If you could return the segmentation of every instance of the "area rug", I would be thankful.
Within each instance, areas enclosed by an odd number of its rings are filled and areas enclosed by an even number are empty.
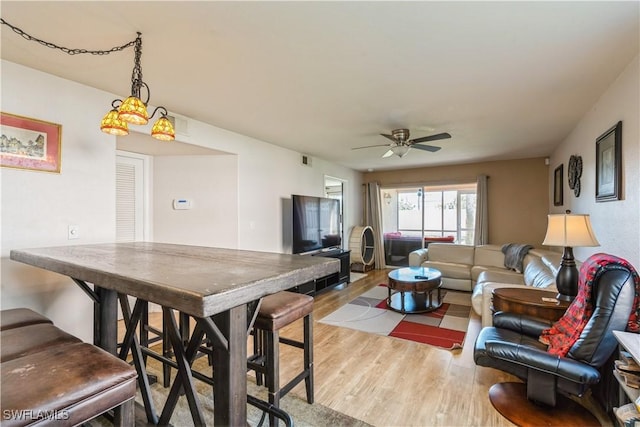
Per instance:
[[[420,314],[404,314],[388,309],[386,301],[388,294],[387,286],[382,284],[364,293],[319,321],[322,323],[423,343],[451,350],[462,348],[468,327],[471,307],[471,294],[442,289],[443,303],[441,307],[433,312]]]
[[[296,427],[336,426],[345,427],[372,427],[371,425],[342,413],[338,412],[318,403],[308,404],[305,399],[301,398],[290,392],[280,400],[280,407],[291,416]],[[210,385],[195,379],[195,385],[206,425],[214,426],[212,389]],[[177,405],[169,424],[175,427],[189,427],[194,425],[186,397],[184,395],[179,398]],[[168,395],[170,388],[163,388],[161,380],[151,386],[152,398],[156,407],[156,412],[161,412]],[[255,385],[255,375],[247,375],[247,393],[262,400],[268,400],[266,387]],[[264,412],[248,403],[247,408],[247,426],[259,426]],[[153,424],[147,424],[142,406],[142,399],[139,389],[136,398],[137,405],[136,412],[136,426],[150,426]],[[162,379],[162,371],[159,363],[153,359],[148,359],[147,366],[147,372]],[[194,369],[211,376],[211,369],[207,363],[207,357],[195,360]],[[113,424],[104,417],[100,417],[84,424],[90,427],[112,427]],[[267,416],[262,425],[269,426],[269,421]],[[172,369],[172,383],[175,376],[176,370]],[[281,421],[280,426],[285,425]]]

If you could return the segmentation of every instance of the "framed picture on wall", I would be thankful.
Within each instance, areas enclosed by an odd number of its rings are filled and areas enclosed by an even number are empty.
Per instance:
[[[5,167],[60,173],[61,140],[61,125],[36,119],[0,112],[0,165]]]
[[[554,198],[554,206],[559,206],[563,205],[563,163],[555,169],[554,174],[554,192],[553,190]]]
[[[596,139],[596,202],[612,201],[612,200],[621,200],[621,130],[622,122],[620,121]]]

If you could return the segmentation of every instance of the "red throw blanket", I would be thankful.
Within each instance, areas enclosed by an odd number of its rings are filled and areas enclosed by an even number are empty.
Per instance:
[[[601,270],[605,270],[613,265],[625,266],[631,272],[635,285],[635,296],[632,310],[627,327],[627,331],[640,333],[640,280],[637,272],[632,265],[623,259],[612,255],[600,253],[591,256],[581,265],[578,284],[578,294],[565,313],[552,327],[543,331],[539,339],[543,343],[549,345],[547,352],[560,356],[565,356],[578,338],[589,320],[593,312],[592,293],[592,286],[595,280],[600,275]]]

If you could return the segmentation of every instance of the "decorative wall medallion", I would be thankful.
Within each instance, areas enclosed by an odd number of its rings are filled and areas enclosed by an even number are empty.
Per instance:
[[[582,174],[582,160],[581,156],[572,155],[568,163],[568,180],[569,188],[573,190],[576,197],[579,197],[581,188],[580,182],[580,178]]]

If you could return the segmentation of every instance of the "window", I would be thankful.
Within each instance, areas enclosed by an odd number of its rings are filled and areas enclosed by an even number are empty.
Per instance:
[[[397,198],[397,214],[398,220],[397,231],[401,231],[406,235],[413,235],[418,237],[422,235],[422,211],[421,206],[422,202],[416,191],[409,192],[407,191],[399,191]]]
[[[474,186],[456,186],[445,188],[424,187],[424,237],[441,237],[454,236],[454,242],[462,244],[473,244],[476,209],[476,190]]]
[[[422,246],[423,239],[428,243],[430,238],[443,238],[452,237],[454,243],[463,244],[473,244],[476,210],[476,183],[471,184],[430,186],[426,185],[422,187],[385,189],[381,190],[383,229],[385,236],[385,253],[387,253],[387,265],[405,265],[408,261],[408,253]]]

